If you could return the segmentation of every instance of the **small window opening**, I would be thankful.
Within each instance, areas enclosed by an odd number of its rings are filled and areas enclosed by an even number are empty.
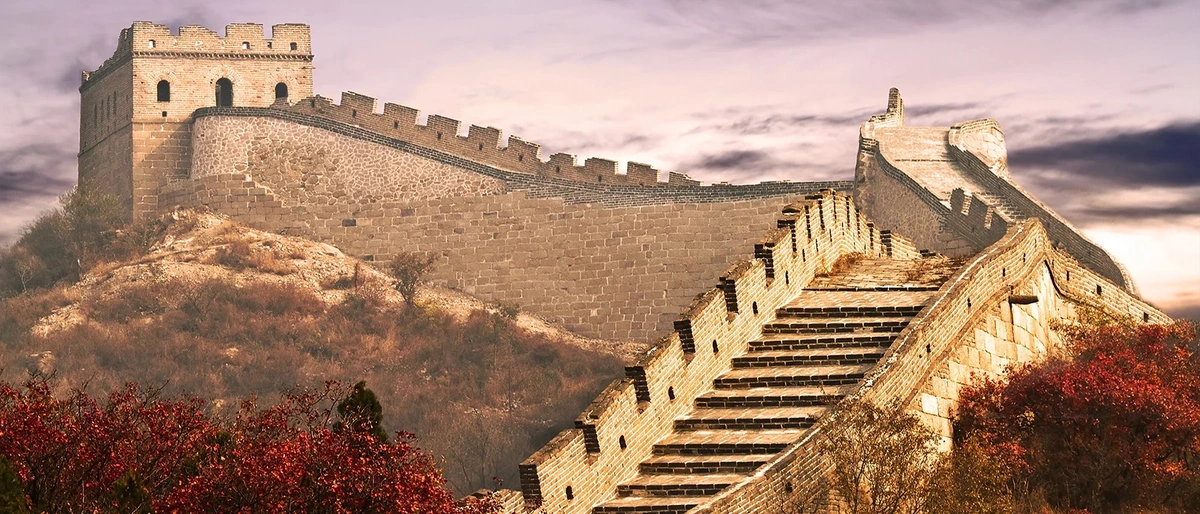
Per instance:
[[[598,183],[602,183],[603,181],[603,176],[599,175],[597,177],[597,181]]]
[[[478,150],[482,151],[484,147],[484,146],[481,142],[478,146]]]
[[[243,42],[241,46],[243,50],[244,49],[250,49],[250,43],[248,42]]]
[[[561,166],[557,166],[556,164],[555,171],[557,173],[561,173]]]
[[[156,46],[156,40],[151,39],[151,40],[148,41],[148,48],[155,48]]]
[[[1066,273],[1066,280],[1070,281],[1070,272],[1069,269]]]
[[[717,340],[713,340],[712,345],[712,350],[714,354],[715,354],[719,353],[719,349],[718,342]]]
[[[157,84],[157,102],[170,102],[170,83],[166,80],[160,80]]]
[[[168,113],[167,111],[162,111],[161,114],[162,117],[167,117]]]
[[[972,307],[972,304],[971,299],[968,298],[967,301],[967,307],[970,308]]]
[[[802,249],[803,250],[801,250],[802,262],[806,262],[806,251]]]
[[[442,139],[443,133],[441,132],[437,132],[436,136],[437,140],[441,140]]]
[[[787,271],[785,271],[785,285],[790,285],[790,273]]]
[[[785,494],[792,494],[793,490],[793,487],[791,482],[790,481],[786,481],[784,485],[784,490]]]
[[[273,42],[267,42],[267,48],[269,49],[273,48]]]
[[[221,78],[216,83],[216,105],[219,107],[232,107],[233,101],[233,91],[232,82],[226,78]]]
[[[518,156],[518,160],[519,162],[523,162],[523,154],[519,154]]]
[[[1002,268],[1002,277],[1006,277],[1006,268]]]
[[[1096,289],[1096,294],[1098,295],[1102,295],[1103,290],[1101,285],[1097,284]]]
[[[667,392],[669,400],[674,400],[676,396],[675,397],[675,392],[673,388],[673,386],[669,386]]]
[[[310,107],[315,108],[315,101],[314,99],[310,99]]]
[[[1026,262],[1027,255],[1028,254],[1024,253],[1022,255],[1022,262]]]
[[[399,124],[398,121],[394,121],[393,126],[394,129],[398,129]]]
[[[621,450],[625,450],[627,449],[627,445],[626,440],[624,436],[620,436],[619,439],[619,446]]]
[[[1143,322],[1148,323],[1150,319],[1149,314],[1145,312],[1143,314]]]
[[[752,313],[756,316],[759,312],[756,302],[752,302]]]
[[[567,486],[565,489],[565,494],[567,499],[569,500],[573,500],[574,496],[573,490],[571,486]]]
[[[288,87],[285,83],[281,82],[275,86],[275,99],[288,99]]]
[[[290,50],[297,50],[298,48],[298,47],[297,43],[293,42],[291,43],[290,44]]]

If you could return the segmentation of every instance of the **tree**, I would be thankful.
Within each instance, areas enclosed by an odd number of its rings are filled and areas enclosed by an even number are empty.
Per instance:
[[[921,512],[926,486],[935,460],[937,436],[897,404],[883,407],[861,400],[845,400],[829,413],[836,422],[818,442],[818,452],[833,462],[834,470],[829,478],[831,491],[844,501],[849,513],[896,514]]]
[[[423,284],[426,276],[434,267],[435,255],[429,255],[423,256],[416,253],[406,252],[397,255],[390,264],[389,271],[395,281],[393,286],[402,296],[409,307],[414,306],[416,301],[416,294],[419,286]]]
[[[337,404],[337,412],[342,419],[335,425],[335,429],[341,429],[348,426],[351,430],[369,433],[381,442],[388,442],[388,435],[382,424],[383,415],[381,405],[373,391],[365,387],[365,381],[360,381],[354,385],[351,394]]]
[[[0,512],[16,514],[23,514],[28,512],[26,497],[19,477],[10,461],[4,456],[0,454]]]
[[[1182,322],[1171,325],[1131,325],[1078,326],[1065,328],[1074,356],[1012,369],[1006,381],[990,380],[962,391],[955,432],[957,440],[978,439],[993,458],[1012,469],[1014,490],[1028,489],[1043,496],[1050,507],[1105,512],[1132,510],[1200,511],[1200,361],[1196,357],[1195,329]]]
[[[206,415],[203,402],[196,398],[164,399],[131,383],[99,403],[78,389],[64,398],[55,398],[46,379],[32,379],[21,388],[0,382],[0,507],[17,504],[4,512],[31,508],[39,512],[313,512],[484,513],[495,507],[494,502],[476,501],[464,507],[455,502],[431,456],[414,447],[411,434],[401,434],[395,443],[386,443],[369,430],[334,430],[335,405],[345,405],[348,416],[362,404],[372,413],[366,387],[345,388],[331,381],[322,389],[290,392],[269,408],[259,408],[254,397],[245,401],[236,418],[227,422]]]

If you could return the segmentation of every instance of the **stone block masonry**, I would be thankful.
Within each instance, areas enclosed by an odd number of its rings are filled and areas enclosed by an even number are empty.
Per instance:
[[[769,183],[744,186],[638,185],[593,184],[498,169],[333,120],[278,108],[205,108],[194,114],[191,177],[174,181],[162,189],[162,205],[205,206],[259,228],[301,235],[333,244],[352,254],[383,261],[400,252],[433,252],[441,255],[432,281],[490,300],[511,302],[589,337],[648,340],[671,330],[673,319],[695,293],[736,259],[738,249],[754,245],[757,232],[774,227],[779,209],[817,190],[834,187],[845,190],[849,183]]]

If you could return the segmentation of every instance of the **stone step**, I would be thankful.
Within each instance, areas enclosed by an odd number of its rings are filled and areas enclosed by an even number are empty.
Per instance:
[[[708,500],[709,496],[693,497],[676,497],[628,497],[611,500],[593,508],[593,514],[683,514],[695,507]]]
[[[823,412],[825,407],[817,406],[786,407],[745,407],[723,408],[698,408],[686,415],[675,420],[675,429],[680,431],[693,430],[734,429],[753,429],[757,430],[809,428]]]
[[[655,455],[640,464],[640,473],[649,474],[681,474],[726,473],[749,474],[773,458],[774,454],[753,454],[749,455]]]
[[[677,496],[690,497],[714,495],[733,484],[745,479],[745,475],[737,474],[678,474],[668,475],[657,474],[653,475],[639,475],[629,482],[617,486],[617,495],[624,497],[636,496],[640,497],[655,496],[659,497],[668,496]]]
[[[913,317],[924,307],[920,305],[914,306],[789,306],[777,309],[777,318],[827,318],[850,317]]]
[[[851,365],[877,362],[884,354],[887,349],[880,347],[869,347],[867,348],[845,348],[789,350],[754,351],[743,356],[734,358],[732,362],[735,369],[761,367],[792,366],[823,364],[830,364]]]
[[[833,365],[778,367],[750,368],[735,369],[724,374],[714,380],[714,386],[718,389],[742,389],[760,387],[783,387],[855,384],[862,379],[867,371],[873,367],[874,363],[857,365]]]
[[[654,445],[653,450],[654,455],[729,455],[762,454],[772,455],[785,449],[802,435],[803,430],[797,429],[787,430],[710,430],[677,432],[669,436],[661,442]]]
[[[781,407],[801,407],[818,408],[838,402],[852,389],[854,385],[833,385],[830,386],[780,387],[764,387],[748,389],[717,389],[699,396],[696,400],[697,409],[743,409],[747,408],[762,409]],[[694,411],[690,415],[700,415],[700,411]]]
[[[860,334],[768,334],[759,339],[748,342],[750,352],[765,351],[799,350],[823,348],[858,348],[887,347],[894,341],[895,335],[891,333],[866,333]]]
[[[763,326],[763,334],[837,333],[861,333],[898,332],[911,321],[911,317],[856,317],[834,318],[811,318],[779,319]]]

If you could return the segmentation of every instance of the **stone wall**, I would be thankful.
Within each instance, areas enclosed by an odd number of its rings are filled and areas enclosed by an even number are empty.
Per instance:
[[[892,345],[887,354],[850,395],[881,404],[899,402],[928,423],[944,437],[949,437],[949,420],[960,389],[969,382],[972,372],[991,377],[1003,372],[1006,364],[1040,359],[1062,344],[1049,325],[1053,320],[1072,317],[1078,304],[1146,323],[1167,323],[1168,317],[1054,247],[1043,226],[1033,219],[1011,229],[1006,237],[970,261],[943,285],[933,303],[920,312]],[[725,491],[695,513],[777,513],[781,501],[793,492],[815,487],[817,478],[830,470],[831,464],[817,454],[812,443],[826,431],[838,430],[836,418],[823,418],[802,439],[756,472],[749,480]],[[1037,296],[1037,303],[1013,306],[1014,296]]]
[[[588,337],[649,340],[670,330],[676,314],[716,276],[753,244],[761,231],[775,226],[778,209],[816,190],[832,187],[846,188],[848,183],[772,183],[743,186],[643,186],[583,183],[497,169],[335,121],[279,109],[232,108],[198,110],[192,132],[192,177],[169,182],[161,191],[161,205],[206,206],[257,228],[300,235],[333,244],[351,254],[382,262],[401,252],[432,252],[440,256],[432,281],[494,301],[511,302]]]
[[[675,331],[653,348],[644,358],[626,368],[626,378],[613,383],[576,419],[576,428],[565,431],[521,464],[522,489],[528,508],[555,514],[592,512],[590,507],[612,495],[617,484],[634,476],[640,463],[650,455],[653,444],[671,432],[673,420],[691,410],[696,397],[712,388],[713,378],[731,367],[731,358],[746,353],[747,342],[760,336],[763,324],[774,316],[774,312],[793,298],[814,276],[844,254],[855,252],[877,257],[888,253],[877,230],[860,215],[847,195],[826,193],[787,207],[777,218],[776,229],[767,230],[753,247],[755,258],[736,263],[720,275],[718,286],[699,294],[674,322]],[[627,446],[622,449],[617,441],[623,438]],[[752,247],[741,246],[744,255]]]
[[[81,88],[81,133],[80,178],[94,176],[119,196],[134,216],[146,216],[158,211],[158,190],[170,181],[187,176],[190,159],[192,114],[199,108],[215,106],[217,80],[229,79],[232,90],[232,105],[266,107],[276,102],[276,86],[283,84],[290,99],[312,96],[312,69],[308,26],[292,24],[272,26],[273,38],[264,38],[264,27],[259,24],[234,24],[227,26],[225,37],[200,26],[184,26],[173,36],[167,26],[138,21],[122,32],[114,55],[93,72],[84,72]],[[107,133],[124,129],[120,140],[113,143]],[[162,82],[165,95],[159,95]]]

